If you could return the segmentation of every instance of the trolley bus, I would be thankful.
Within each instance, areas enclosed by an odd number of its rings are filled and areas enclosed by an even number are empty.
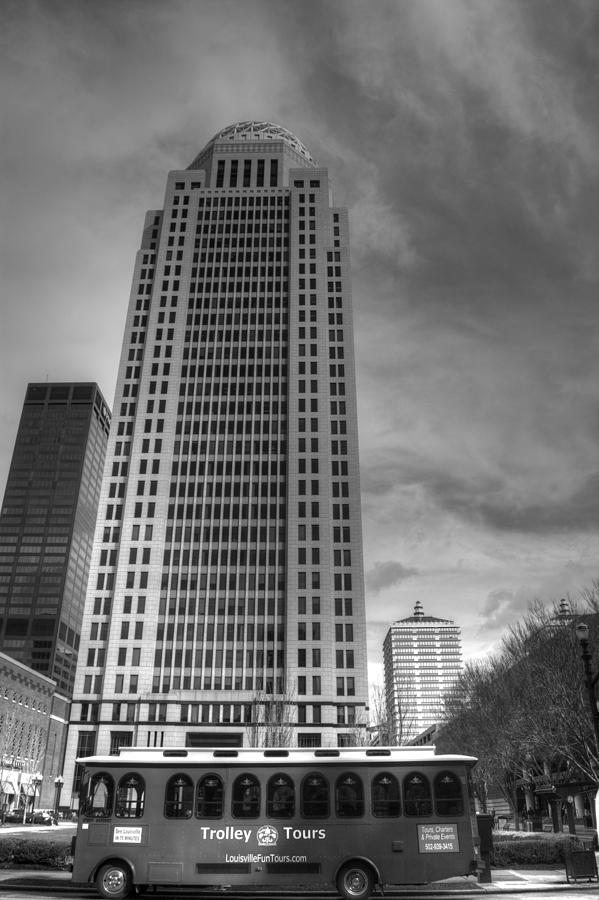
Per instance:
[[[77,834],[74,843],[73,883],[95,883],[100,896],[117,900],[149,886],[309,886],[334,887],[345,900],[365,900],[376,886],[425,883],[455,876],[476,874],[479,865],[477,829],[469,775],[476,759],[458,755],[436,755],[434,747],[416,748],[278,749],[155,749],[121,748],[118,755],[82,758],[83,773]]]

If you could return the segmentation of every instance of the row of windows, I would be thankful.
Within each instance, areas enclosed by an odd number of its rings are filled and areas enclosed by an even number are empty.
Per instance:
[[[194,637],[204,645],[213,641],[224,642],[226,650],[233,650],[235,640],[239,643],[245,642],[252,642],[256,639],[260,642],[265,640],[283,642],[285,630],[283,622],[278,620],[275,627],[275,623],[249,622],[244,621],[236,622],[204,622],[184,621],[166,623],[160,622],[157,627],[157,640],[159,644],[166,638],[168,642],[175,640],[179,643],[176,649],[183,649],[184,631],[187,641],[193,641]]]
[[[288,203],[288,197],[281,195],[275,196],[269,195],[263,196],[259,195],[235,196],[233,197],[229,196],[225,197],[221,195],[207,195],[199,198],[198,204],[200,208],[205,207],[214,207],[218,206],[222,207],[257,206],[280,206]]]
[[[230,617],[234,616],[236,604],[238,614],[247,622],[251,624],[254,617],[275,616],[275,597],[245,597],[236,599],[230,596],[217,598],[213,596],[208,597],[202,596],[197,598],[180,596],[175,586],[167,607],[167,600],[165,596],[161,596],[159,610],[159,616],[164,617],[168,613],[169,618],[176,614],[178,605],[179,615],[191,617],[198,614],[201,623],[204,619],[204,614],[224,616],[226,611]],[[166,628],[168,633],[172,623],[170,621]],[[163,618],[159,620],[164,625]]]
[[[90,626],[90,632],[89,636],[91,641],[104,641],[108,639],[108,634],[109,622],[92,622]],[[121,624],[121,639],[127,639],[134,636],[135,640],[139,640],[143,638],[143,621],[135,621],[135,628],[130,635],[130,622],[125,620]]]
[[[225,270],[228,266],[245,265],[260,265],[262,269],[262,275],[266,274],[264,267],[268,265],[270,270],[275,263],[278,269],[283,264],[287,275],[287,265],[289,261],[289,255],[287,251],[276,250],[262,251],[240,246],[239,248],[234,247],[224,252],[212,250],[193,255],[192,279],[196,277],[198,264],[205,266],[209,265],[213,266],[222,265]],[[310,258],[316,258],[316,248],[310,252]],[[305,259],[305,249],[300,255],[300,259]],[[265,321],[262,312],[258,321]],[[275,316],[275,322],[279,321],[278,311]],[[247,313],[244,313],[244,321],[247,321]],[[273,306],[271,297],[268,306]],[[251,321],[256,321],[254,313]],[[181,253],[178,257],[182,260],[183,256]],[[286,321],[286,312],[282,320]],[[271,321],[270,313],[267,321]]]
[[[206,419],[209,415],[224,417],[246,417],[246,421],[253,415],[257,417],[285,417],[287,413],[287,404],[284,399],[281,403],[277,400],[236,400],[213,400],[207,399],[194,401],[191,399],[186,402],[180,401],[177,408],[178,415],[197,416],[203,416],[204,420],[198,433],[207,434],[209,430]],[[250,431],[250,428],[230,427],[226,431],[233,432]],[[214,396],[208,393],[207,397]],[[260,430],[258,427],[252,430]]]
[[[227,291],[231,295],[234,291],[238,294],[240,300],[243,290],[247,294],[248,290],[254,294],[266,292],[270,294],[274,292],[277,296],[282,292],[287,293],[288,286],[286,281],[259,280],[238,279],[234,280],[232,275],[223,274],[222,282],[209,280],[204,282],[191,281],[189,287],[190,294],[200,291],[198,299],[202,301],[208,301],[212,298],[204,297],[207,294]],[[172,285],[172,290],[177,291],[180,283],[177,279]],[[163,290],[169,290],[168,282],[163,282]]]
[[[210,675],[204,676],[203,683],[200,675],[183,675],[173,675],[172,679],[168,677],[161,679],[160,673],[153,676],[152,693],[167,693],[171,690],[187,689],[201,690],[241,690],[271,693],[275,690],[275,682],[272,677],[265,678],[259,673],[254,677],[250,675],[245,677],[245,683],[243,683],[242,674],[236,675],[234,679],[231,674],[225,674],[224,678],[219,674],[212,671]],[[276,693],[283,693],[283,682],[281,677],[276,679]],[[222,721],[229,722],[228,718],[224,717]]]
[[[220,440],[184,441],[175,441],[173,452],[175,456],[188,454],[214,457],[237,454],[265,453],[274,455],[286,453],[287,444],[285,440],[264,441]],[[192,422],[188,419],[185,423],[185,434],[191,434]],[[178,421],[176,434],[181,434],[183,422]],[[194,427],[194,433],[199,434],[199,422],[198,427]],[[149,449],[142,449],[142,452],[149,452]],[[346,449],[341,452],[346,453]]]
[[[282,204],[277,208],[266,207],[262,208],[236,209],[230,208],[226,210],[222,207],[219,209],[213,208],[199,213],[198,218],[198,222],[217,221],[243,221],[255,219],[260,220],[266,220],[275,218],[288,220],[289,216],[289,212],[287,208],[283,209]],[[182,208],[181,213],[181,218],[188,218],[188,211]],[[171,214],[173,218],[177,218],[178,210],[172,209]]]
[[[10,700],[14,703],[19,703],[17,704],[29,708],[30,706],[32,710],[39,711],[46,715],[47,711],[47,706],[41,702],[38,698],[26,696],[19,694],[15,691],[12,691],[8,688],[4,688],[3,700]]]
[[[179,709],[179,721],[183,723],[190,722],[195,725],[200,722],[204,724],[229,723],[252,723],[255,716],[255,710],[253,704],[207,703],[182,703]],[[298,723],[303,724],[308,723],[307,712],[312,711],[311,724],[321,724],[322,713],[321,704],[308,705],[301,703],[297,705],[298,713]],[[173,705],[162,702],[149,702],[148,707],[147,723],[167,723],[167,706]],[[80,721],[95,722],[100,720],[100,703],[84,702],[81,706]],[[356,706],[337,704],[337,724],[356,724]],[[253,690],[255,686],[254,679],[250,676],[245,679],[246,689]],[[201,687],[201,678],[194,676],[194,686]],[[115,754],[119,748],[111,745],[110,754]],[[236,686],[242,687],[241,679],[235,678]],[[124,707],[129,705],[121,703],[116,707]],[[307,736],[299,734],[299,739]],[[93,755],[88,752],[81,755]],[[262,683],[262,678],[255,679]]]
[[[287,461],[283,459],[238,459],[232,460],[190,460],[186,459],[174,461],[171,466],[171,475],[195,475],[212,477],[233,476],[274,476],[279,475],[284,477],[287,473]]]
[[[255,819],[261,815],[264,794],[264,813],[268,818],[281,819],[292,818],[298,814],[307,819],[327,819],[333,814],[339,818],[363,818],[367,801],[363,779],[354,772],[342,772],[332,784],[323,773],[315,771],[305,775],[298,784],[288,774],[280,772],[271,776],[264,787],[254,773],[246,772],[238,775],[231,784],[229,798],[223,779],[217,773],[209,773],[200,777],[195,784],[189,774],[182,772],[172,775],[166,783],[163,800],[163,816],[168,819],[190,819],[194,814],[197,819],[222,819],[229,802],[231,815],[238,819]],[[370,781],[370,811],[374,817],[397,818],[403,813],[407,817],[458,816],[465,812],[460,779],[452,771],[442,771],[435,776],[432,783],[426,775],[417,771],[410,772],[400,781],[393,773],[386,771],[375,774]],[[144,778],[136,772],[125,773],[116,784],[108,772],[99,772],[92,775],[84,791],[81,813],[85,817],[108,818],[113,814],[120,818],[142,818],[146,805],[146,788]]]
[[[260,342],[277,343],[281,342],[286,343],[288,339],[286,331],[275,328],[265,330],[261,328],[247,330],[246,328],[232,330],[226,327],[219,331],[206,329],[200,331],[199,327],[195,330],[186,330],[184,337],[186,343],[208,342],[212,344],[216,341],[237,344],[235,343]]]
[[[244,248],[250,248],[254,249],[261,248],[263,256],[269,248],[277,248],[276,254],[281,255],[283,246],[286,249],[281,237],[277,237],[276,242],[272,234],[269,238],[265,237],[255,237],[253,241],[251,237],[244,237],[243,233],[239,237],[236,233],[231,241],[229,232],[226,230],[226,236],[223,240],[222,231],[223,226],[219,226],[219,235],[217,239],[213,236],[209,241],[207,237],[202,238],[201,243],[202,249],[208,249],[212,250],[216,247],[219,251],[222,250],[226,253],[231,247],[231,250],[238,250]],[[200,248],[200,240],[198,237],[193,245],[197,248]],[[174,242],[173,238],[169,238],[168,247],[174,246]],[[184,236],[179,239],[179,245],[184,246]],[[196,228],[196,234],[201,232],[199,224]],[[315,242],[314,238],[311,234],[311,243]],[[303,234],[299,239],[303,238]]]
[[[205,417],[192,419],[193,410],[187,409],[188,418],[185,424],[185,434],[193,433],[199,435],[236,435],[240,437],[244,434],[249,435],[253,433],[257,436],[261,433],[276,439],[279,433],[284,434],[286,430],[287,419],[274,410],[270,411],[266,403],[262,416],[256,404],[255,411],[258,415],[253,419],[250,414],[237,418],[221,409],[219,416],[213,416],[210,420]],[[341,433],[346,435],[347,431],[345,422],[341,422],[337,427],[337,422],[331,430],[333,434]],[[162,433],[164,429],[164,419],[158,419],[154,424],[157,433]],[[298,419],[298,431],[306,432],[306,419]],[[318,431],[318,419],[314,418],[310,420],[310,431]],[[148,419],[145,423],[144,432],[148,433],[152,431],[152,421]],[[177,434],[181,434],[183,430],[183,423],[180,419],[177,424]],[[182,417],[186,412],[180,403],[177,414]],[[265,447],[269,441],[263,441]]]
[[[297,691],[298,695],[303,696],[309,693],[316,695],[322,695],[322,679],[320,675],[313,675],[311,678],[311,690],[308,691],[309,682],[307,676],[301,675],[297,675]],[[347,677],[339,676],[336,679],[336,696],[355,696],[355,678],[352,676]]]
[[[243,169],[243,177],[240,172],[239,186],[249,187],[252,182],[253,159],[245,159]],[[258,188],[265,186],[265,169],[267,161],[263,159],[256,159],[255,184]],[[276,187],[278,179],[278,160],[271,158],[268,162],[268,179],[270,187]],[[231,159],[229,165],[229,187],[238,187],[238,172],[239,160]],[[216,188],[224,186],[226,160],[220,159],[217,163]],[[278,200],[282,202],[281,196]]]

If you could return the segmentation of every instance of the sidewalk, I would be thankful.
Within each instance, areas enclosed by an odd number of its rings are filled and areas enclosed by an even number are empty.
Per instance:
[[[592,888],[595,894],[599,886],[595,879],[590,883],[587,879],[567,882],[565,869],[542,870],[524,869],[518,870],[500,869],[492,870],[492,882],[488,884],[478,884],[479,888],[486,893],[520,892],[525,893],[550,891],[555,892],[588,889]]]
[[[55,825],[30,824],[8,823],[0,824],[0,837],[3,835],[21,833],[21,834],[38,833],[56,833],[60,831],[70,832],[74,834],[76,830],[76,822],[60,821]]]

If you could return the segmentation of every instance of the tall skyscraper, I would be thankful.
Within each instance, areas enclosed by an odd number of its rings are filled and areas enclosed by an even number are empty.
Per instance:
[[[72,696],[94,531],[110,422],[110,412],[97,385],[90,383],[32,383],[27,389],[0,516],[0,650],[55,681],[58,692],[68,697]]]
[[[218,132],[186,170],[169,173],[163,209],[148,212],[136,263],[117,386],[114,414],[86,607],[86,624],[67,754],[115,751],[119,745],[239,745],[271,734],[263,719],[283,719],[289,742],[307,746],[349,743],[364,720],[367,700],[364,596],[353,336],[347,211],[332,205],[327,169],[317,167],[305,146],[289,131],[271,123],[241,122]]]
[[[439,722],[443,712],[443,698],[454,685],[462,669],[461,631],[459,627],[452,621],[425,615],[421,602],[416,602],[413,616],[393,622],[387,634],[383,646],[385,691],[390,728],[396,743],[405,744],[425,729]]]

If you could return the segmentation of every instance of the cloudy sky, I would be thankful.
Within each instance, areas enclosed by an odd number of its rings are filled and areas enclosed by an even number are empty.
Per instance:
[[[167,171],[186,167],[219,128],[243,119],[272,120],[294,131],[332,175],[335,202],[351,209],[369,638],[373,677],[378,677],[382,640],[391,621],[410,615],[417,599],[429,614],[455,619],[461,625],[466,656],[485,653],[535,596],[549,602],[578,592],[599,576],[598,384],[599,188],[599,5],[593,0],[102,0],[0,0],[0,173],[2,205],[0,280],[0,489],[3,493],[27,381],[94,379],[112,404],[129,287],[145,209],[161,206]]]

